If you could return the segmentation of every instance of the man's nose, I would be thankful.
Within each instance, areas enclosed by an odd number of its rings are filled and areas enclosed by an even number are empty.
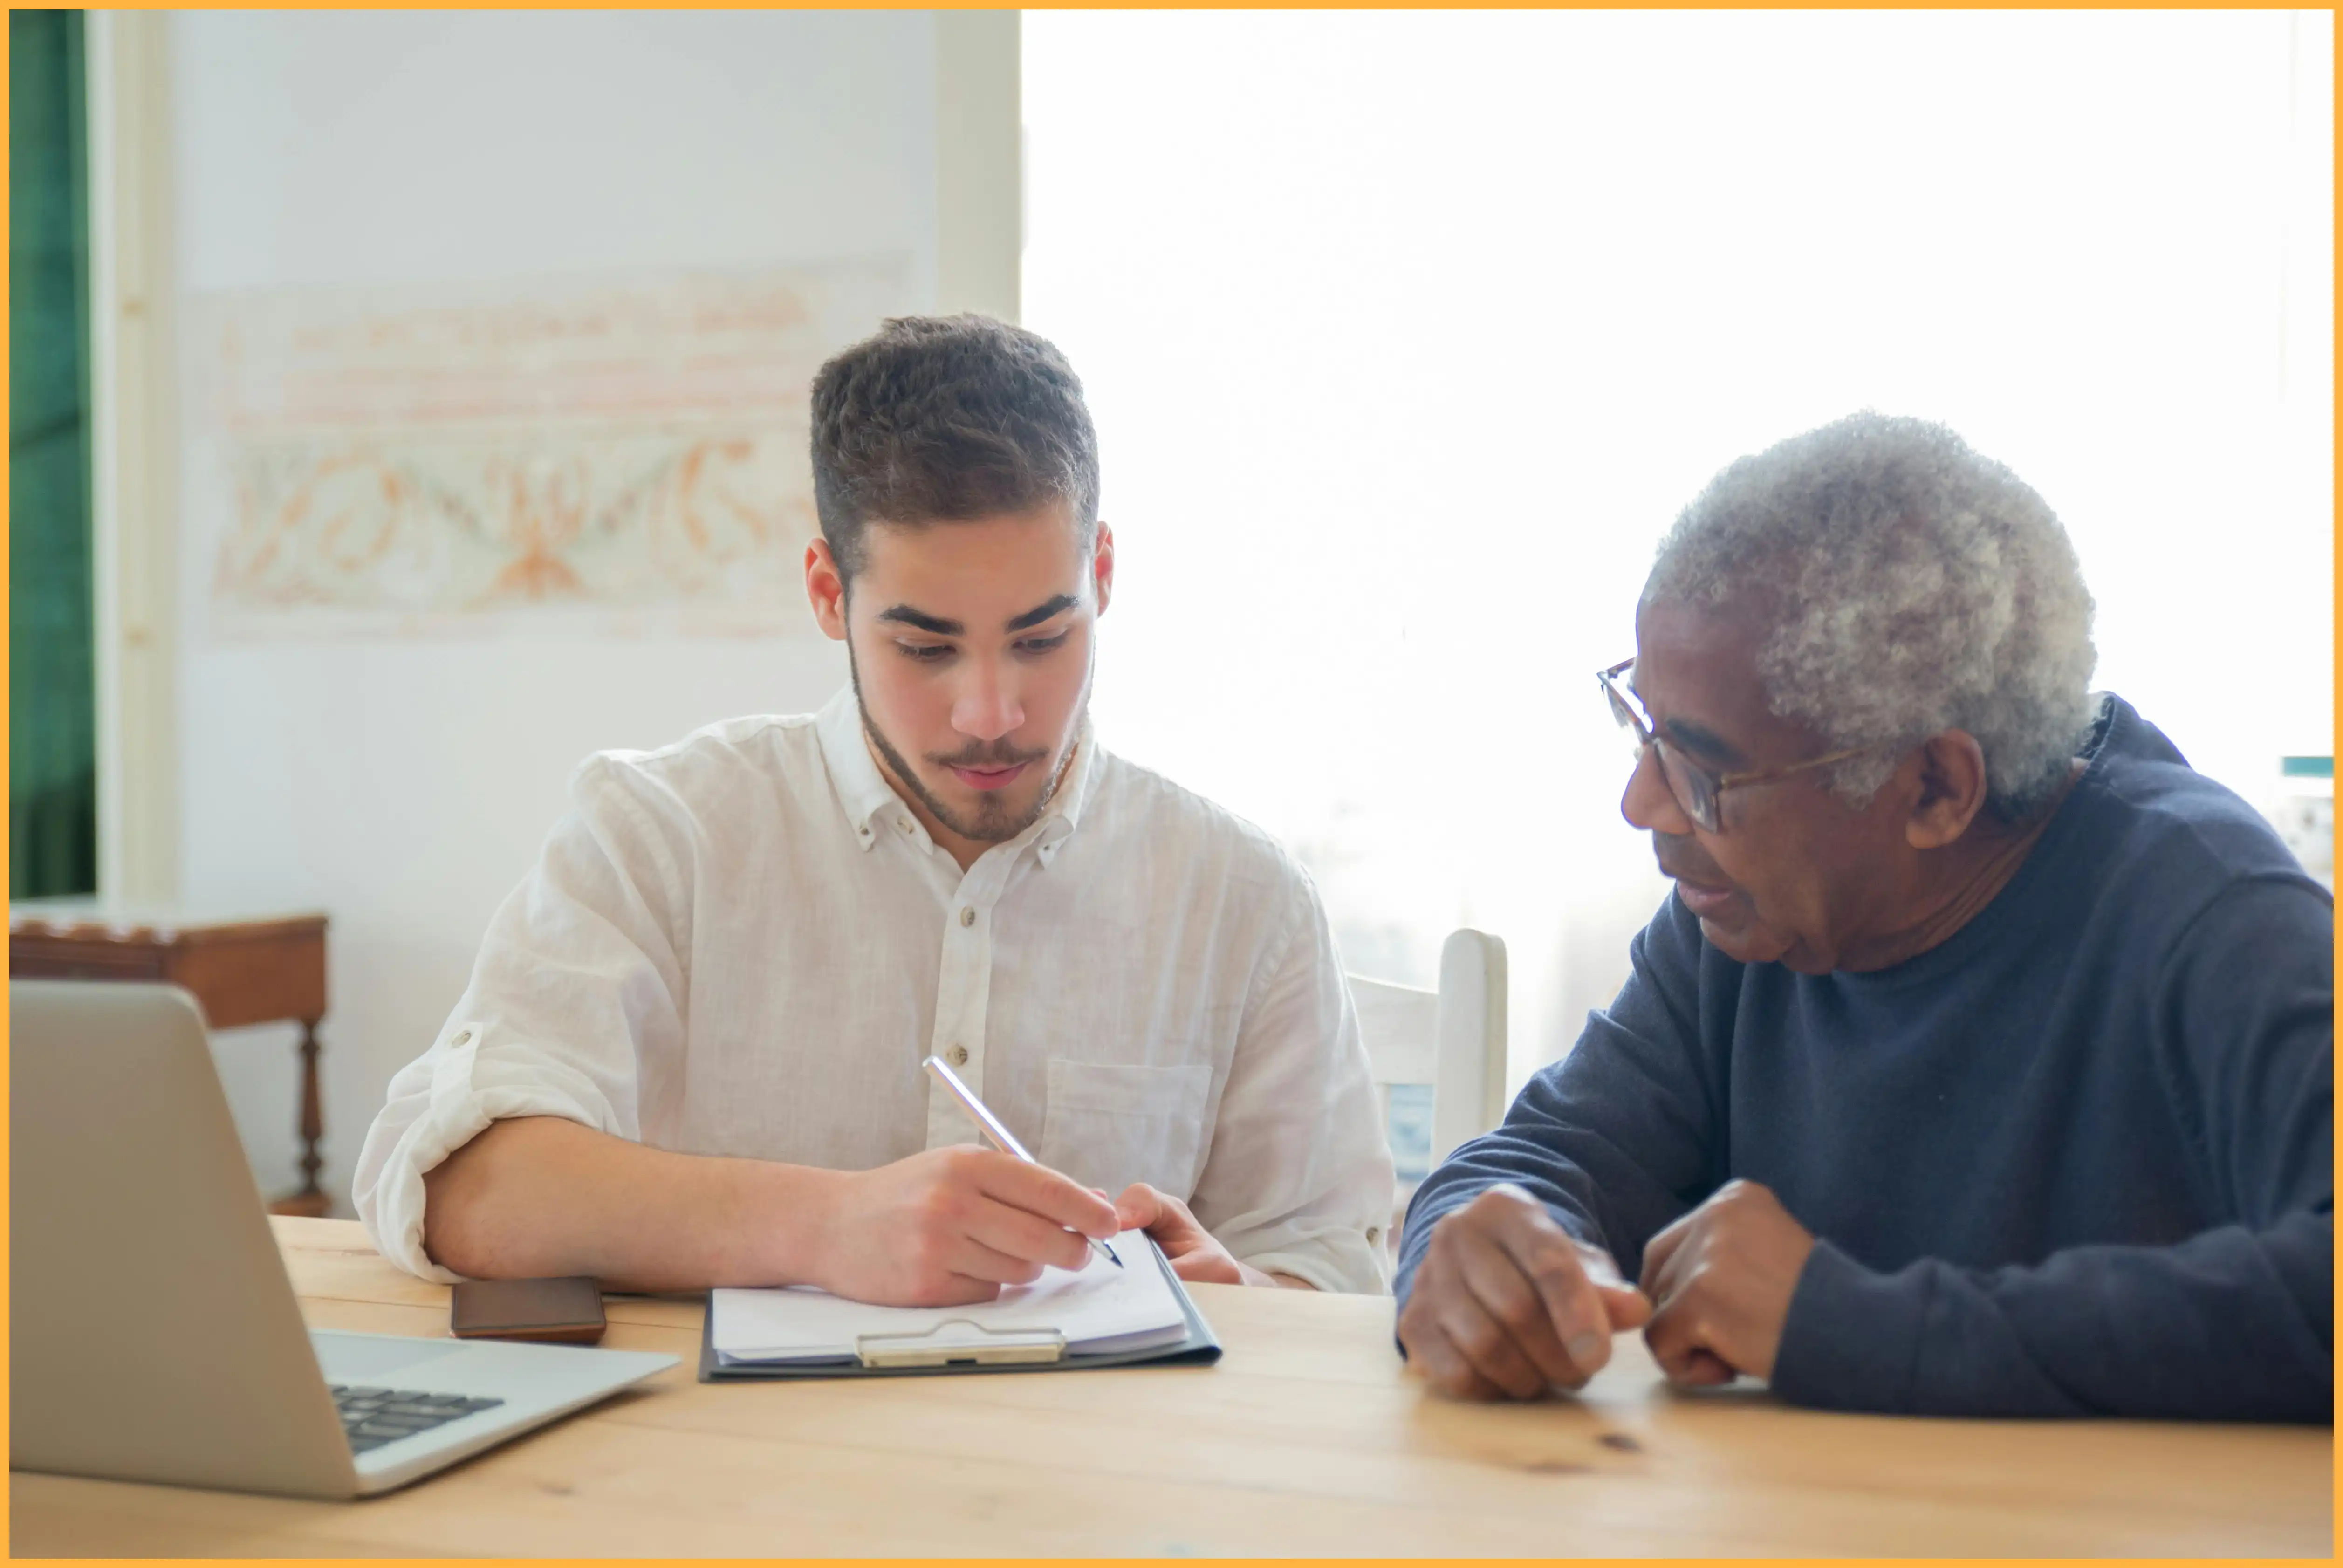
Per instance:
[[[1023,722],[1021,700],[1012,674],[990,660],[968,660],[967,678],[957,695],[952,714],[954,729],[982,742],[990,742],[1016,730]]]
[[[1690,835],[1694,828],[1668,786],[1656,746],[1647,743],[1641,750],[1622,799],[1621,809],[1624,819],[1636,829],[1677,838]]]

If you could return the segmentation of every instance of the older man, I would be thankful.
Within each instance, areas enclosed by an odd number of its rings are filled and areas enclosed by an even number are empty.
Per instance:
[[[1689,1385],[1761,1376],[1789,1401],[1836,1408],[1949,1414],[2110,1414],[2328,1421],[2332,1406],[2332,902],[2256,815],[2118,698],[2089,696],[2091,604],[2063,528],[2033,490],[1938,426],[1861,414],[1731,465],[1685,511],[1664,543],[1638,608],[1636,657],[1600,678],[1638,754],[1623,805],[1677,890],[1631,947],[1632,977],[1564,1060],[1532,1079],[1499,1131],[1463,1147],[1421,1190],[1402,1241],[1399,1332],[1404,1352],[1445,1392],[1483,1398],[1578,1386],[1607,1359],[1612,1332],[1639,1325],[1669,1376]]]

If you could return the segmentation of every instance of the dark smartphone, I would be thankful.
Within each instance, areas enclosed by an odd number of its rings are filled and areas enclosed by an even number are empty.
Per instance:
[[[455,1337],[535,1341],[582,1344],[596,1344],[604,1336],[606,1322],[598,1283],[593,1277],[574,1277],[463,1282],[452,1287],[449,1326]]]

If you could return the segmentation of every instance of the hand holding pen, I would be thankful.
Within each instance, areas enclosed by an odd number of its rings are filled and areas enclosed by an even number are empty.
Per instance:
[[[965,1144],[937,1148],[865,1171],[817,1172],[822,1201],[795,1217],[815,1233],[806,1238],[807,1252],[822,1262],[805,1281],[853,1301],[927,1308],[991,1301],[1004,1286],[1031,1283],[1050,1266],[1074,1271],[1091,1263],[1090,1245],[1121,1230],[1113,1204],[1065,1175],[1009,1151]]]
[[[1040,1166],[1035,1159],[945,1062],[931,1054],[923,1061],[923,1067],[939,1084],[946,1090],[983,1134],[998,1150],[1029,1165]],[[1117,1268],[1123,1266],[1120,1258],[1097,1237],[1088,1237],[1091,1250]]]

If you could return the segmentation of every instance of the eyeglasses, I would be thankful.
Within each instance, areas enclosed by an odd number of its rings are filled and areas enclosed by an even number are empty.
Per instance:
[[[1615,720],[1631,737],[1638,760],[1646,748],[1657,750],[1664,778],[1676,803],[1697,827],[1709,833],[1722,832],[1720,798],[1728,789],[1775,781],[1856,756],[1874,748],[1859,747],[1837,751],[1779,769],[1724,774],[1715,773],[1686,757],[1657,734],[1637,695],[1624,683],[1636,660],[1631,658],[1596,674]]]

